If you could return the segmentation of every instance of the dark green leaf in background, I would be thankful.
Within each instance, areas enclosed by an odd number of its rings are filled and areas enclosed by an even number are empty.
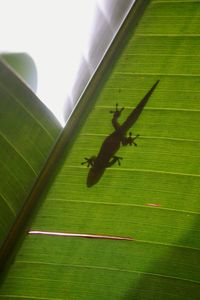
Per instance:
[[[151,1],[142,18],[105,84],[96,98],[94,108],[79,133],[73,145],[61,161],[54,180],[46,191],[43,204],[31,227],[32,230],[132,236],[136,241],[114,241],[95,239],[69,238],[37,235],[27,235],[1,287],[0,296],[4,299],[95,299],[153,300],[157,299],[176,300],[191,299],[196,300],[200,298],[200,232],[199,211],[200,179],[200,159],[199,155],[200,143],[200,65],[198,59],[200,55],[200,1]],[[120,120],[122,122],[130,112],[159,78],[160,82],[139,119],[131,131],[135,134],[140,134],[137,147],[122,147],[118,155],[123,157],[122,166],[116,165],[106,171],[100,182],[91,188],[86,187],[87,168],[80,165],[84,158],[97,154],[104,138],[113,130],[109,111],[118,103],[126,108]],[[148,206],[155,203],[160,206]]]
[[[0,231],[0,245],[2,244],[11,226],[16,218],[44,164],[55,141],[59,133],[61,127],[55,118],[21,80],[17,78],[15,74],[2,62],[0,62],[0,170],[0,210],[1,214]]]
[[[37,88],[37,70],[35,64],[33,60],[28,54],[24,53],[2,53],[0,56],[20,77],[29,85],[34,92],[36,92]]]

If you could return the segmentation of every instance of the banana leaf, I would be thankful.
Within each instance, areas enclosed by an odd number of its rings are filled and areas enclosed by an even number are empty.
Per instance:
[[[12,68],[13,71],[18,74],[23,81],[35,92],[37,91],[37,69],[35,64],[32,58],[26,53],[21,52],[23,53],[18,52],[20,53],[2,53],[0,56],[3,61]]]
[[[12,226],[25,202],[27,197],[35,182],[59,134],[61,127],[53,115],[40,101],[35,95],[13,71],[2,60],[0,63],[0,162],[1,166],[0,177],[0,200],[1,210],[0,235],[0,245],[2,245],[9,231]]]
[[[106,73],[99,69],[84,94],[62,134],[59,142],[65,146],[53,176],[41,197],[41,207],[28,227],[26,235],[12,263],[2,279],[0,294],[1,299],[149,299],[181,299],[191,299],[196,300],[200,298],[200,231],[199,212],[200,178],[199,158],[200,140],[200,103],[199,99],[200,73],[199,57],[200,53],[199,25],[200,1],[150,1],[141,18],[137,18],[145,1],[137,1],[110,50],[118,49],[113,61],[108,54],[103,63],[108,65]],[[88,187],[87,177],[95,162],[94,155],[97,156],[104,140],[113,132],[112,117],[116,116],[115,105],[118,104],[119,123],[123,124],[134,109],[158,80],[159,81],[142,112],[130,130],[131,134],[127,138],[139,134],[136,147],[129,145],[121,146],[117,154],[121,159],[121,165],[115,164],[106,168],[99,181]],[[84,165],[84,156],[90,167]]]

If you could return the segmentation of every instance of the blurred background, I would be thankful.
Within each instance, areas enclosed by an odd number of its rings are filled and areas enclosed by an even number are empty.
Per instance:
[[[29,85],[36,93],[40,99],[52,111],[63,126],[70,115],[74,107],[113,39],[133,4],[135,0],[75,0],[77,1],[63,0],[0,0],[1,9],[0,28],[0,34],[1,38],[0,49],[3,59],[9,63]]]

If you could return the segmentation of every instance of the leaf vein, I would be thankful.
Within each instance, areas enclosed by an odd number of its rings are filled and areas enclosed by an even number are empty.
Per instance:
[[[16,263],[25,264],[36,264],[54,266],[61,266],[69,268],[78,268],[100,270],[115,272],[134,273],[145,275],[162,278],[167,279],[179,280],[181,281],[190,282],[196,284],[200,284],[200,281],[188,279],[189,278],[184,278],[176,276],[167,275],[156,273],[141,271],[126,269],[114,268],[103,266],[97,266],[76,264],[64,264],[48,262],[30,261],[20,260],[16,260]]]
[[[21,106],[26,113],[31,116],[32,119],[45,131],[52,141],[53,140],[54,140],[53,136],[51,134],[43,125],[30,111],[26,108],[27,107],[23,105],[16,95],[13,95],[11,91],[4,85],[3,84],[1,81],[0,84],[4,90],[8,93],[13,100],[19,104],[19,106]]]
[[[16,213],[10,204],[5,197],[4,197],[2,193],[0,193],[0,196],[1,198],[9,209],[14,216],[15,217],[16,217]]]
[[[31,169],[34,174],[35,175],[37,176],[38,175],[36,171],[34,169],[26,159],[17,149],[11,142],[12,141],[9,141],[7,137],[4,136],[2,132],[0,132],[0,133],[2,137],[11,148],[14,149],[14,150],[26,164]]]

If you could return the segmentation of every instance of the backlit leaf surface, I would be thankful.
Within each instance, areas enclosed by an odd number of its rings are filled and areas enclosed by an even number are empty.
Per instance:
[[[200,232],[199,209],[200,181],[200,66],[199,62],[200,50],[200,1],[151,1],[137,27],[122,53],[108,79],[96,99],[93,109],[79,133],[73,145],[62,160],[54,180],[45,195],[43,204],[30,230],[99,234],[134,237],[135,241],[124,241],[32,235],[27,236],[2,286],[0,293],[3,299],[16,299],[20,298],[31,299],[130,299],[153,300],[157,299],[176,300],[191,299],[196,300],[200,298]],[[85,158],[97,154],[104,139],[113,130],[111,122],[112,115],[108,112],[117,104],[126,107],[119,121],[124,122],[126,117],[159,78],[159,83],[140,118],[131,130],[135,134],[140,134],[137,147],[129,146],[121,148],[118,154],[123,158],[121,166],[116,165],[106,170],[99,183],[89,189],[86,185],[88,169],[80,164]]]

